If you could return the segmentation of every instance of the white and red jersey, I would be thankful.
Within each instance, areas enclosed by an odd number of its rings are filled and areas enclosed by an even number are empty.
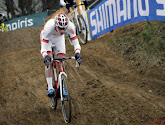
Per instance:
[[[48,51],[52,51],[51,46],[54,45],[55,45],[55,50],[56,54],[66,54],[65,43],[65,38],[64,34],[60,34],[56,29],[58,27],[55,27],[54,19],[50,19],[45,25],[42,30],[41,33],[40,37],[41,41],[41,54],[44,56]],[[75,53],[80,53],[81,49],[78,39],[76,35],[75,27],[73,23],[69,21],[68,23],[68,27],[65,29],[65,33],[69,35],[73,43]]]

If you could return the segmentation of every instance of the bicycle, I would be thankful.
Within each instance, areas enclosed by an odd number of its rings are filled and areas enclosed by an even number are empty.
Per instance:
[[[5,32],[9,31],[8,27],[3,23],[1,23],[0,26],[0,30],[1,32]]]
[[[73,22],[76,28],[76,35],[78,35],[78,37],[80,40],[82,44],[86,44],[87,42],[87,26],[85,21],[82,15],[78,13],[77,7],[81,5],[85,5],[83,4],[76,4],[74,5],[66,4],[67,5],[65,6],[74,7],[73,11],[71,12],[69,17],[71,21],[72,22]],[[69,35],[68,38],[69,36],[69,40],[72,46],[72,42]]]
[[[71,99],[70,95],[69,86],[67,80],[67,75],[64,70],[65,70],[64,67],[64,61],[70,59],[75,59],[75,57],[63,57],[55,58],[54,46],[52,46],[52,51],[53,57],[52,62],[53,60],[53,67],[54,79],[55,83],[53,87],[54,89],[54,95],[52,97],[48,97],[50,98],[50,102],[52,109],[56,109],[57,105],[58,98],[61,98],[62,110],[64,119],[66,123],[69,123],[71,119]],[[57,78],[57,76],[56,63],[59,63],[59,74]],[[67,96],[65,95],[64,94],[64,88],[67,93]],[[79,66],[77,62],[76,65],[77,68]],[[46,68],[49,69],[49,67]],[[58,82],[55,81],[59,80],[58,81]]]

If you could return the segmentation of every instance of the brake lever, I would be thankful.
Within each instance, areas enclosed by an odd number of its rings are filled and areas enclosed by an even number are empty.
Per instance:
[[[76,61],[76,65],[75,66],[76,68],[80,66],[78,62]],[[74,56],[70,58],[77,60],[75,58],[75,57]]]

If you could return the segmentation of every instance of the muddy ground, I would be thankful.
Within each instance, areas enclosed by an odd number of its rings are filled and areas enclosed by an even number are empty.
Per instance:
[[[75,61],[71,60],[66,62],[66,71],[68,75],[69,83],[72,99],[72,116],[70,125],[164,125],[165,121],[147,121],[150,120],[165,120],[165,72],[158,69],[162,67],[154,69],[147,69],[145,73],[141,71],[138,67],[131,62],[121,57],[118,52],[109,40],[111,36],[107,35],[103,37],[89,42],[85,45],[82,45],[82,50],[81,54],[83,58],[83,62],[79,68],[75,68]],[[44,74],[44,66],[43,59],[40,53],[40,47],[39,34],[42,27],[22,29],[5,33],[0,33],[0,125],[64,125],[65,123],[62,114],[60,101],[56,110],[52,110],[50,106],[49,99],[46,94],[45,87],[46,89],[46,82]],[[71,56],[74,55],[73,47],[68,42],[66,43],[67,49],[67,56]]]

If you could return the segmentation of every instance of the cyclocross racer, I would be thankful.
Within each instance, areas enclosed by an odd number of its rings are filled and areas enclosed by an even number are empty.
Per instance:
[[[6,16],[3,16],[5,15],[0,13],[0,24],[6,22],[4,21],[8,21],[7,20]]]
[[[54,94],[54,90],[52,84],[53,69],[52,64],[51,58],[53,57],[52,52],[52,45],[56,46],[55,47],[55,52],[58,58],[59,57],[65,57],[66,53],[65,42],[65,38],[64,33],[65,33],[69,34],[71,39],[73,43],[75,54],[75,58],[79,64],[79,66],[82,61],[82,57],[80,55],[81,47],[77,38],[75,28],[73,23],[69,21],[69,19],[64,13],[60,13],[56,15],[54,19],[50,19],[45,25],[42,30],[40,35],[41,45],[41,53],[44,58],[45,58],[44,62],[46,66],[45,67],[45,74],[48,87],[48,94],[47,94],[49,97],[53,95]],[[48,70],[47,68],[50,64],[50,68]]]
[[[67,10],[64,9],[65,13],[67,14],[69,11],[69,6],[67,6],[66,2],[69,2],[67,3],[71,5],[71,6],[76,4],[76,1],[74,0],[59,0],[59,1],[61,8],[66,6]],[[83,4],[84,3],[86,10],[88,6],[88,1],[87,0],[83,0]],[[68,11],[68,12],[67,13],[67,11]]]

